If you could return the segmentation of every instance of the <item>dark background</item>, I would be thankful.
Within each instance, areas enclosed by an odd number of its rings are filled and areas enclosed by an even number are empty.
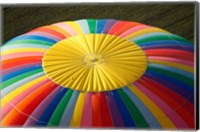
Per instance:
[[[21,34],[25,33],[30,30],[43,25],[52,24],[56,22],[74,20],[86,18],[97,18],[95,19],[109,18],[123,20],[127,20],[139,22],[150,25],[162,28],[172,33],[179,35],[192,41],[194,41],[194,18],[195,4],[194,2],[186,3],[165,3],[162,2],[158,3],[140,3],[106,4],[100,3],[102,4],[63,4],[57,5],[53,4],[49,5],[3,5],[3,43],[14,37]]]

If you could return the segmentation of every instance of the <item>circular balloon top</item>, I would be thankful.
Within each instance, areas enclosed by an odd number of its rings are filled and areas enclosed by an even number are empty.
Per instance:
[[[147,65],[147,59],[145,54],[143,50],[133,42],[127,40],[114,35],[106,34],[88,34],[84,35],[78,35],[70,37],[58,42],[48,50],[46,52],[43,58],[43,68],[49,78],[50,78],[56,83],[64,87],[70,88],[76,90],[84,91],[89,92],[94,92],[109,91],[114,89],[121,88],[127,85],[132,83],[142,76],[146,69]]]
[[[2,126],[39,126],[43,125],[47,126],[70,127],[107,127],[111,128],[116,127],[150,128],[159,129],[164,128],[171,129],[182,128],[186,129],[195,127],[194,116],[194,47],[193,43],[184,38],[159,28],[136,22],[116,20],[112,19],[81,19],[83,20],[61,22],[37,28],[10,40],[1,47],[1,93],[0,98],[1,104],[0,109],[1,113],[0,120]]]

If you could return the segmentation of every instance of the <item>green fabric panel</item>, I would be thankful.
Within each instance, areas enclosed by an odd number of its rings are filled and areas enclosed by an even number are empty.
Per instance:
[[[43,70],[41,67],[40,69],[34,70],[33,71],[22,74],[8,80],[2,83],[0,90],[1,88],[1,90],[10,85],[21,80],[31,76],[32,75],[36,74],[40,72],[43,72]]]
[[[135,123],[137,127],[140,127],[145,128],[149,127],[149,126],[140,112],[135,105],[131,100],[122,89],[118,89],[117,91],[124,103],[128,109],[129,113],[130,111],[131,116]]]
[[[59,126],[60,121],[62,117],[64,111],[67,106],[70,99],[72,95],[73,91],[74,90],[69,89],[65,94],[64,96],[58,105],[51,117],[48,123],[48,126],[55,127],[55,126]]]
[[[6,44],[5,47],[7,45],[20,44],[28,44],[26,45],[31,44],[41,45],[52,46],[52,43],[46,42],[47,41],[33,40],[15,40],[17,41],[13,41]]]
[[[90,31],[90,33],[95,33],[96,31],[96,20],[94,19],[89,19],[87,20]]]
[[[190,78],[179,74],[171,71],[155,67],[154,67],[150,65],[148,65],[148,70],[150,70],[158,73],[161,74],[165,75],[172,78],[176,79],[185,83],[191,86],[194,86],[194,82],[193,79]]]
[[[134,42],[138,44],[152,41],[159,40],[169,40],[170,37],[171,40],[184,41],[188,43],[192,43],[190,44],[193,45],[192,42],[181,37],[174,35],[170,34],[168,35],[158,35],[150,37],[145,38],[145,37],[141,39],[134,41]]]

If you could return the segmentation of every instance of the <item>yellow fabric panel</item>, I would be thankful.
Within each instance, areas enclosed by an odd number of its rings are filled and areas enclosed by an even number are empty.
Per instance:
[[[35,48],[20,48],[18,49],[14,49],[6,50],[1,52],[1,55],[5,55],[14,53],[18,53],[29,52],[40,52],[44,53],[47,49]]]
[[[38,83],[47,78],[46,74],[45,76],[40,77],[25,84],[17,88],[10,93],[5,96],[0,100],[1,102],[1,106],[0,107],[3,107],[18,95],[25,91],[25,90]]]
[[[79,24],[76,22],[72,21],[69,21],[65,23],[72,27],[72,29],[74,29],[78,36],[79,35],[84,34],[84,33],[81,28]]]
[[[128,35],[129,36],[124,37],[127,39],[130,39],[140,36],[144,34],[156,32],[161,32],[168,33],[168,32],[159,28],[151,27],[153,28],[148,28],[140,30]]]
[[[194,73],[194,68],[193,67],[178,63],[166,61],[156,60],[149,60],[150,63],[162,64],[163,65],[172,67],[180,69],[186,71],[193,73]]]
[[[175,129],[176,128],[172,121],[165,115],[166,114],[162,112],[159,107],[144,94],[136,87],[132,84],[128,85],[128,86],[133,93],[138,96],[138,97],[148,108],[155,117],[158,120],[162,127],[167,128],[171,128]]]
[[[82,115],[83,110],[82,112],[84,105],[85,97],[85,93],[84,92],[80,92],[78,99],[76,103],[76,104],[73,115],[71,121],[70,127],[80,127],[81,123]]]

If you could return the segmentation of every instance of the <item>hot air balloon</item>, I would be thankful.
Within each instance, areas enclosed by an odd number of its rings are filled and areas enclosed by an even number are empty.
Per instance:
[[[142,129],[146,128],[151,129],[194,129],[195,125],[194,100],[194,47],[193,43],[184,38],[157,27],[151,26],[136,22],[116,20],[112,19],[81,19],[81,20],[61,22],[37,28],[14,38],[5,43],[1,48],[1,101],[0,118],[2,127],[49,127],[94,128],[135,128]]]

